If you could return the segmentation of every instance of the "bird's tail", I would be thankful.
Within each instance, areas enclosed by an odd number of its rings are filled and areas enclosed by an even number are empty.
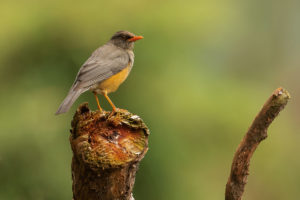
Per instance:
[[[75,89],[75,91],[72,87],[68,94],[66,98],[63,101],[55,114],[57,115],[63,113],[67,112],[73,104],[75,101],[80,95],[81,94],[87,90],[83,89]]]

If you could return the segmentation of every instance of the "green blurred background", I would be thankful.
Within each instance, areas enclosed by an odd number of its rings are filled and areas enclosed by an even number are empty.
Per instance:
[[[97,109],[92,93],[86,93],[79,98],[67,114],[56,116],[54,114],[70,87],[80,66],[89,56],[93,50],[107,41],[113,33],[119,30],[127,30],[145,36],[144,40],[138,41],[135,46],[136,58],[134,68],[126,82],[111,97],[116,105],[139,115],[145,120],[151,131],[148,153],[142,162],[138,172],[133,196],[138,200],[195,200],[204,199],[213,200],[224,199],[224,191],[235,149],[255,116],[265,101],[277,87],[282,86],[288,89],[292,96],[291,102],[269,129],[269,138],[260,145],[253,157],[250,170],[249,182],[246,187],[244,199],[266,200],[299,199],[300,193],[299,125],[300,69],[299,53],[300,49],[300,2],[291,0],[282,1],[266,0],[219,1],[215,0],[117,1],[76,1],[0,0],[0,89],[1,93],[0,134],[0,200],[21,200],[72,199],[70,162],[72,155],[68,140],[71,119],[76,108],[81,102],[88,101],[91,109]],[[106,110],[111,109],[103,97],[99,97]]]

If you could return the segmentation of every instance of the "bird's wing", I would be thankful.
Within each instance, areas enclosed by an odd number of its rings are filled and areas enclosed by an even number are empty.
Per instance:
[[[90,58],[83,64],[78,73],[73,86],[76,88],[89,88],[95,84],[104,80],[119,72],[123,69],[127,67],[130,60],[128,53],[124,50],[117,47],[111,44],[107,44],[94,51]]]

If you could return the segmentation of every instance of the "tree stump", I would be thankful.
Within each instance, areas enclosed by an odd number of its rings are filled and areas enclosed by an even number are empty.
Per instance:
[[[120,109],[110,117],[110,112],[90,111],[87,103],[83,103],[78,108],[73,118],[70,138],[70,142],[73,153],[72,164],[72,175],[73,183],[72,187],[74,200],[133,200],[132,191],[135,180],[135,176],[140,162],[145,155],[148,149],[148,141],[149,131],[147,127],[139,116],[132,114],[126,110]]]

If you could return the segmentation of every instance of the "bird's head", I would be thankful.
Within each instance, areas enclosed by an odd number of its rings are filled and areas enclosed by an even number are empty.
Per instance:
[[[143,39],[143,36],[137,36],[130,32],[126,31],[117,31],[112,37],[110,41],[117,46],[122,48],[125,49],[130,49],[132,50],[134,46],[134,42],[138,40]]]

